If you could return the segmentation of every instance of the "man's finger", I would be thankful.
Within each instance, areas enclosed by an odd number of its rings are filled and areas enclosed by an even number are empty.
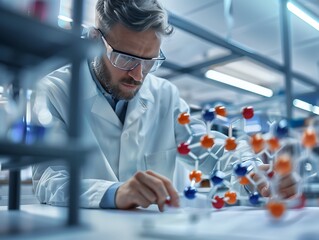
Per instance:
[[[293,177],[292,175],[287,175],[285,176],[280,179],[279,188],[279,189],[283,189],[294,185],[296,184],[296,182]]]
[[[279,190],[279,194],[285,199],[289,198],[295,195],[296,193],[296,186],[294,185],[292,185],[286,188],[282,189]]]
[[[143,185],[134,177],[130,179],[122,185],[120,186],[116,194],[116,198],[115,203],[116,201],[116,206],[120,209],[128,209],[133,208],[138,206],[147,207],[152,203],[150,200],[143,196],[142,192],[141,194],[141,189],[143,189]]]
[[[140,172],[136,174],[136,177],[138,180],[140,182],[148,188],[155,193],[156,197],[157,203],[161,209],[161,205],[164,205],[166,198],[168,195],[169,194],[162,180],[154,176],[148,174],[142,173],[144,172]]]
[[[270,189],[268,185],[264,185],[266,186],[263,186],[259,188],[258,189],[259,193],[263,196],[261,197],[269,197],[270,195]]]
[[[297,188],[296,181],[293,174],[292,176],[291,174],[286,176],[285,176],[281,178],[278,186],[278,190],[280,195],[284,198],[289,198],[295,195],[297,191]]]
[[[270,195],[270,191],[269,186],[266,181],[262,181],[257,185],[257,189],[260,194],[264,197],[269,197]],[[258,174],[254,173],[251,173],[250,176],[255,183],[258,183],[261,179],[261,178]],[[260,170],[265,171],[267,171],[269,168],[269,166],[264,166],[264,167],[260,166],[260,169]],[[263,168],[262,170],[261,167]]]
[[[152,171],[149,171],[149,170],[145,172],[150,175],[158,178],[162,180],[168,192],[170,199],[170,204],[175,207],[179,207],[179,197],[178,193],[172,184],[170,180],[165,177],[158,174]]]
[[[141,186],[138,188],[138,192],[142,195],[145,197],[143,198],[145,198],[152,203],[156,203],[157,199],[157,197],[155,193],[151,190],[150,191],[149,187],[144,185],[145,184],[140,183]]]
[[[142,195],[140,194],[136,194],[135,197],[134,202],[135,202],[137,206],[140,206],[144,208],[150,207],[149,206],[153,203],[147,199]]]

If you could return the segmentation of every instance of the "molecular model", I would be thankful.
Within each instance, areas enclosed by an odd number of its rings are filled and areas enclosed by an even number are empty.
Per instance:
[[[287,201],[278,192],[278,187],[280,178],[288,174],[293,174],[296,181],[300,179],[296,167],[302,159],[294,160],[292,154],[283,150],[287,146],[299,143],[297,139],[292,139],[288,137],[288,125],[287,121],[273,122],[269,124],[270,131],[266,134],[257,133],[250,137],[243,131],[235,138],[232,133],[234,123],[240,122],[241,130],[245,129],[246,121],[254,116],[254,109],[251,107],[246,107],[242,109],[241,118],[227,119],[227,113],[225,107],[221,106],[213,108],[205,108],[202,112],[202,117],[206,124],[207,133],[200,137],[200,142],[194,142],[194,134],[189,126],[190,120],[189,114],[185,112],[180,114],[178,118],[178,123],[186,127],[189,134],[187,141],[180,143],[177,150],[182,155],[187,155],[194,160],[194,169],[189,173],[190,185],[185,188],[184,195],[187,199],[195,199],[197,191],[196,186],[202,179],[202,172],[198,169],[200,160],[209,156],[216,161],[214,168],[210,174],[211,189],[207,196],[213,207],[217,209],[221,208],[226,204],[233,205],[239,200],[247,200],[253,205],[259,205],[263,201],[272,217],[279,218],[283,215],[287,207]],[[229,124],[228,135],[224,143],[216,150],[214,137],[211,131],[211,126],[217,118]],[[306,148],[308,159],[311,154],[310,148],[314,146],[316,142],[314,131],[308,129],[304,134],[302,141],[303,146]],[[266,183],[270,187],[271,197],[267,198],[261,197],[257,190],[257,186],[262,183]],[[259,159],[266,155],[268,159],[270,168],[266,171],[260,170],[258,166],[262,163]],[[299,201],[297,207],[302,207],[305,200],[300,193],[295,195]],[[239,184],[243,186],[248,194],[241,194],[234,186]],[[250,139],[248,145],[238,148],[239,142],[245,139]],[[228,189],[222,197],[217,191],[222,187]],[[201,148],[199,152],[197,148]]]

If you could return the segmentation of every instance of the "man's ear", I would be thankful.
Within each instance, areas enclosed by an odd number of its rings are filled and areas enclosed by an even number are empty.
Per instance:
[[[93,27],[89,27],[91,28],[88,28],[87,34],[87,38],[95,40],[101,39],[100,38],[101,33],[95,28]]]

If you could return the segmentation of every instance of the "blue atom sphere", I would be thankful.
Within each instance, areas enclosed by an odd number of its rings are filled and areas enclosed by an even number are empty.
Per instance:
[[[184,194],[187,199],[194,199],[197,192],[196,188],[191,186],[189,186],[184,189]]]
[[[234,168],[234,171],[237,176],[245,176],[247,172],[247,167],[243,166],[240,162],[239,164],[236,164]]]
[[[276,137],[278,138],[282,138],[287,136],[288,134],[289,129],[288,126],[288,121],[284,119],[280,121],[279,122],[276,127],[275,132]]]
[[[213,171],[210,175],[210,179],[213,183],[215,185],[221,184],[223,182],[225,175],[222,171],[215,170],[217,171]]]
[[[255,192],[255,193],[252,194],[249,198],[250,203],[254,205],[258,204],[259,202],[259,194]]]
[[[202,113],[202,118],[205,120],[203,121],[209,122],[213,121],[215,118],[215,109],[213,108],[207,108],[203,110]]]

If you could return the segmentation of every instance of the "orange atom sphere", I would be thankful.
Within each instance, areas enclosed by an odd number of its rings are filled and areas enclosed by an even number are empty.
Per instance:
[[[306,129],[303,134],[302,139],[302,144],[305,146],[303,147],[312,148],[317,144],[317,140],[315,131],[310,129]]]
[[[280,202],[269,202],[267,205],[267,207],[271,215],[276,218],[280,218],[283,214],[284,213],[286,208],[284,204]]]
[[[226,139],[225,144],[225,149],[229,151],[234,150],[235,150],[237,146],[236,139],[234,137],[230,137]]]
[[[189,177],[191,181],[194,179],[196,183],[200,182],[201,180],[202,172],[198,170],[194,170],[189,173]]]
[[[248,185],[250,182],[248,178],[244,176],[242,177],[241,178],[239,183],[242,185]]]
[[[179,124],[184,125],[190,123],[190,118],[189,120],[190,115],[186,112],[182,112],[184,113],[179,114],[178,119]]]
[[[216,106],[215,109],[216,114],[221,116],[226,117],[227,114],[226,109],[224,106]]]
[[[235,204],[237,200],[237,196],[236,192],[227,191],[224,196],[226,200],[227,198],[229,199],[225,201],[229,204]]]
[[[201,137],[200,142],[202,147],[207,149],[212,147],[214,144],[214,140],[211,136],[207,135],[205,135]]]
[[[275,137],[271,137],[273,138],[270,138],[267,142],[269,149],[270,150],[274,152],[275,151],[279,149],[280,147],[279,139]]]
[[[257,153],[263,150],[265,142],[261,135],[262,134],[256,134],[252,136],[251,141],[251,145],[255,153]]]
[[[281,175],[285,175],[289,174],[292,170],[292,165],[290,156],[286,155],[282,155],[280,156],[279,156],[275,163],[274,169],[275,171],[276,172]]]

